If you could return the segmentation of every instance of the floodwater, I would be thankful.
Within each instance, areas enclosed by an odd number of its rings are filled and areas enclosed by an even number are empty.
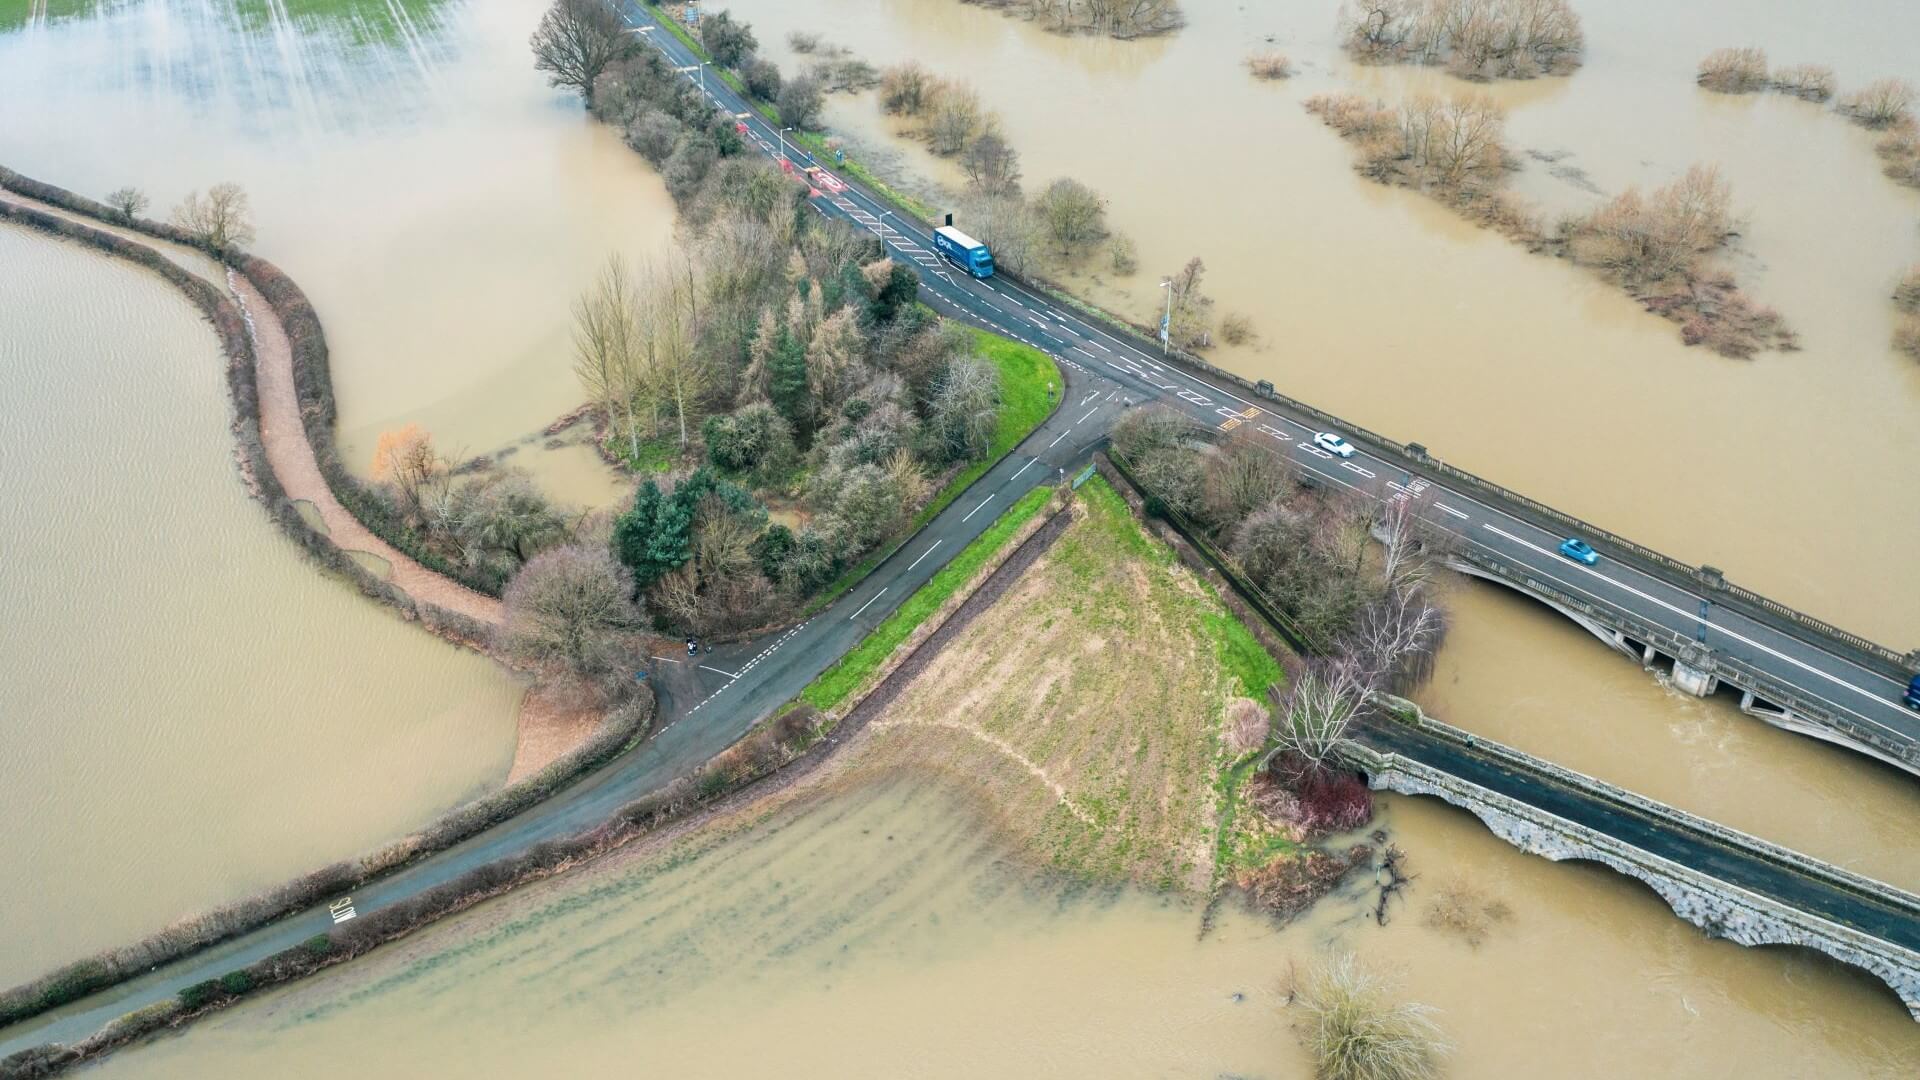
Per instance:
[[[1021,151],[1028,190],[1070,173],[1108,196],[1111,224],[1138,240],[1141,273],[1120,281],[1092,266],[1073,286],[1144,322],[1162,301],[1157,276],[1200,254],[1220,310],[1250,313],[1261,336],[1252,347],[1218,349],[1217,362],[1601,524],[1901,649],[1920,646],[1920,561],[1912,557],[1920,506],[1907,496],[1920,452],[1920,365],[1891,353],[1891,281],[1920,255],[1920,194],[1882,178],[1869,135],[1819,107],[1773,94],[1731,98],[1698,91],[1691,78],[1700,56],[1724,44],[1766,45],[1773,63],[1828,63],[1844,90],[1890,74],[1920,83],[1920,7],[1883,0],[1827,10],[1733,4],[1576,3],[1588,29],[1589,62],[1570,78],[1483,87],[1510,106],[1510,143],[1556,157],[1553,167],[1529,157],[1515,188],[1551,212],[1577,210],[1627,186],[1663,184],[1698,159],[1722,164],[1745,222],[1734,265],[1755,296],[1779,307],[1802,332],[1804,350],[1735,362],[1680,345],[1676,329],[1576,267],[1530,254],[1409,192],[1382,188],[1352,174],[1349,148],[1300,107],[1314,93],[1359,89],[1394,101],[1417,88],[1454,93],[1466,85],[1431,70],[1354,66],[1336,49],[1334,6],[1186,2],[1191,25],[1170,39],[1131,43],[1059,36],[955,0],[737,0],[732,5],[785,64],[789,30],[814,30],[879,66],[910,58],[975,85]],[[1903,772],[1743,716],[1724,697],[1702,702],[1672,692],[1550,611],[1475,583],[1452,596],[1455,629],[1425,703],[1446,720],[1906,888],[1920,888],[1919,784]],[[830,125],[924,179],[958,187],[957,170],[895,134],[871,95],[831,98]],[[1301,72],[1283,84],[1254,81],[1239,60],[1266,47],[1287,51]]]
[[[1281,989],[1289,968],[1334,945],[1393,975],[1405,997],[1432,1005],[1454,1050],[1447,1075],[1593,1077],[1700,1075],[1892,1077],[1909,1076],[1920,1032],[1890,993],[1811,954],[1708,942],[1640,887],[1590,865],[1558,866],[1513,851],[1461,814],[1429,801],[1391,799],[1383,819],[1419,877],[1384,929],[1371,922],[1372,892],[1363,881],[1283,930],[1229,905],[1204,937],[1198,910],[1139,893],[1076,889],[1030,875],[962,794],[908,772],[811,796],[730,837],[704,837],[669,855],[618,859],[512,894],[355,963],[107,1060],[104,1077],[467,1075],[887,1076],[1310,1077]],[[1429,885],[1458,874],[1515,910],[1479,947],[1424,925]]]
[[[0,229],[0,379],[8,409],[0,431],[1,566],[0,705],[7,736],[0,744],[0,911],[0,983],[8,984],[397,836],[506,775],[521,689],[488,661],[438,641],[316,572],[244,491],[235,466],[223,361],[212,333],[178,291],[145,270],[10,225]]]
[[[188,190],[231,179],[248,190],[259,234],[255,249],[288,270],[314,300],[328,332],[345,460],[364,471],[381,430],[418,422],[447,453],[509,456],[559,497],[577,504],[610,505],[623,491],[612,472],[576,445],[549,450],[539,431],[583,399],[570,365],[570,304],[613,251],[638,260],[670,244],[674,209],[659,179],[611,133],[533,70],[526,40],[545,5],[538,1],[330,0],[269,4],[251,0],[131,0],[0,32],[0,98],[8,102],[0,159],[20,171],[96,195],[129,182],[145,188],[161,216]]]
[[[137,269],[10,228],[0,239],[0,375],[4,566],[0,566],[0,711],[9,724],[0,760],[1,984],[392,838],[505,778],[520,687],[483,659],[443,644],[314,572],[241,489],[233,463],[222,363],[213,338],[179,296]],[[513,453],[556,497],[577,505],[608,504],[621,488],[588,448],[535,437],[580,398],[568,356],[568,303],[611,250],[644,256],[670,239],[672,208],[657,177],[532,70],[525,42],[543,6],[535,0],[475,4],[368,0],[146,0],[51,5],[0,1],[0,163],[95,196],[129,182],[145,189],[159,217],[188,190],[231,179],[250,192],[260,251],[288,270],[314,298],[328,331],[347,459],[362,468],[380,429],[417,421],[451,451]]]
[[[1530,157],[1515,187],[1551,213],[1589,206],[1604,192],[1667,182],[1695,161],[1720,162],[1747,222],[1735,266],[1756,297],[1779,308],[1802,333],[1804,351],[1735,362],[1681,346],[1676,329],[1580,269],[1530,254],[1413,193],[1379,187],[1351,173],[1349,148],[1300,107],[1314,93],[1356,89],[1394,100],[1417,88],[1451,92],[1468,87],[1433,70],[1353,66],[1336,48],[1335,3],[1275,4],[1187,0],[1188,27],[1171,38],[1133,43],[1059,36],[959,0],[731,0],[773,57],[791,67],[788,31],[813,30],[879,66],[911,59],[974,84],[1021,154],[1029,191],[1062,174],[1084,179],[1109,199],[1109,222],[1138,241],[1139,273],[1076,286],[1143,323],[1159,312],[1161,278],[1198,254],[1219,310],[1250,314],[1261,339],[1251,347],[1217,349],[1216,362],[1555,505],[1902,650],[1920,646],[1920,563],[1910,557],[1920,506],[1905,496],[1920,449],[1920,366],[1891,352],[1891,283],[1920,256],[1920,194],[1881,177],[1870,135],[1817,106],[1776,95],[1716,96],[1693,85],[1698,58],[1721,45],[1765,45],[1774,63],[1828,63],[1845,89],[1885,75],[1920,83],[1920,5],[1883,0],[1820,9],[1716,0],[1681,7],[1645,0],[1576,4],[1588,30],[1589,62],[1571,77],[1483,87],[1510,106],[1510,143],[1557,156],[1562,179]],[[828,123],[860,142],[883,144],[907,166],[951,184],[954,169],[895,139],[872,95],[831,98]],[[1262,83],[1245,74],[1242,58],[1266,47],[1287,51],[1302,71],[1286,83]]]

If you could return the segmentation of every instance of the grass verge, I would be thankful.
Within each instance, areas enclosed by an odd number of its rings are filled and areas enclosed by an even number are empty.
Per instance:
[[[961,470],[911,519],[901,543],[908,540],[1047,419],[1060,401],[1048,399],[1049,384],[1063,393],[1064,381],[1053,359],[1038,349],[971,327],[980,353],[997,367],[1001,375],[1002,410],[987,454],[979,461]],[[812,615],[830,605],[899,548],[896,543],[880,550],[848,570],[806,606],[805,614]]]
[[[1004,545],[1020,526],[1039,512],[1053,492],[1051,488],[1042,486],[1027,493],[855,647],[801,691],[800,700],[822,711],[830,710],[866,686],[885,659],[966,582]]]

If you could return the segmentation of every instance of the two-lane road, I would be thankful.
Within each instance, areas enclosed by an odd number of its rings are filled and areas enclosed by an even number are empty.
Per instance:
[[[1316,479],[1379,499],[1412,500],[1425,521],[1454,535],[1459,544],[1595,605],[1694,641],[1781,684],[1899,747],[1920,746],[1920,717],[1900,704],[1905,681],[1868,666],[1787,620],[1759,619],[1719,605],[1692,587],[1609,555],[1603,543],[1599,565],[1587,568],[1556,553],[1563,534],[1505,508],[1493,506],[1442,480],[1417,474],[1413,465],[1357,442],[1355,456],[1341,459],[1312,444],[1315,423],[1281,405],[1166,359],[1156,345],[1076,314],[1003,275],[979,281],[935,254],[929,226],[900,213],[791,142],[716,75],[701,83],[716,106],[738,117],[751,143],[772,157],[787,159],[802,178],[807,168],[824,167],[832,180],[816,183],[811,205],[824,216],[846,220],[879,236],[893,254],[921,273],[924,298],[943,313],[1046,349],[1066,366],[1110,380],[1136,401],[1160,400],[1215,428],[1251,431],[1294,459]],[[627,17],[640,35],[698,84],[700,59],[656,21],[651,10],[628,0]]]

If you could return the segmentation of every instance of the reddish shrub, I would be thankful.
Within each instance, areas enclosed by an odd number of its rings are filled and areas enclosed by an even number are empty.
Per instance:
[[[1371,792],[1360,778],[1351,773],[1322,771],[1304,776],[1296,789],[1300,804],[1301,823],[1310,835],[1322,835],[1354,829],[1366,823],[1372,816]]]

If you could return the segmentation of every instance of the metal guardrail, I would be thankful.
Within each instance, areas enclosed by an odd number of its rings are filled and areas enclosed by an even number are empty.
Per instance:
[[[1712,592],[1716,601],[1749,617],[1782,619],[1825,640],[1870,669],[1904,680],[1920,667],[1920,648],[1904,654],[1728,581],[1715,567],[1693,566],[1433,457],[1423,445],[1403,443],[1345,420],[1275,390],[1269,382],[1256,383],[1176,348],[1172,354],[1179,362],[1210,377],[1225,381],[1329,428],[1336,428],[1379,454],[1400,460],[1409,471],[1447,482],[1520,518],[1547,521],[1560,531],[1604,544],[1616,556],[1623,554],[1637,564],[1692,587]]]

